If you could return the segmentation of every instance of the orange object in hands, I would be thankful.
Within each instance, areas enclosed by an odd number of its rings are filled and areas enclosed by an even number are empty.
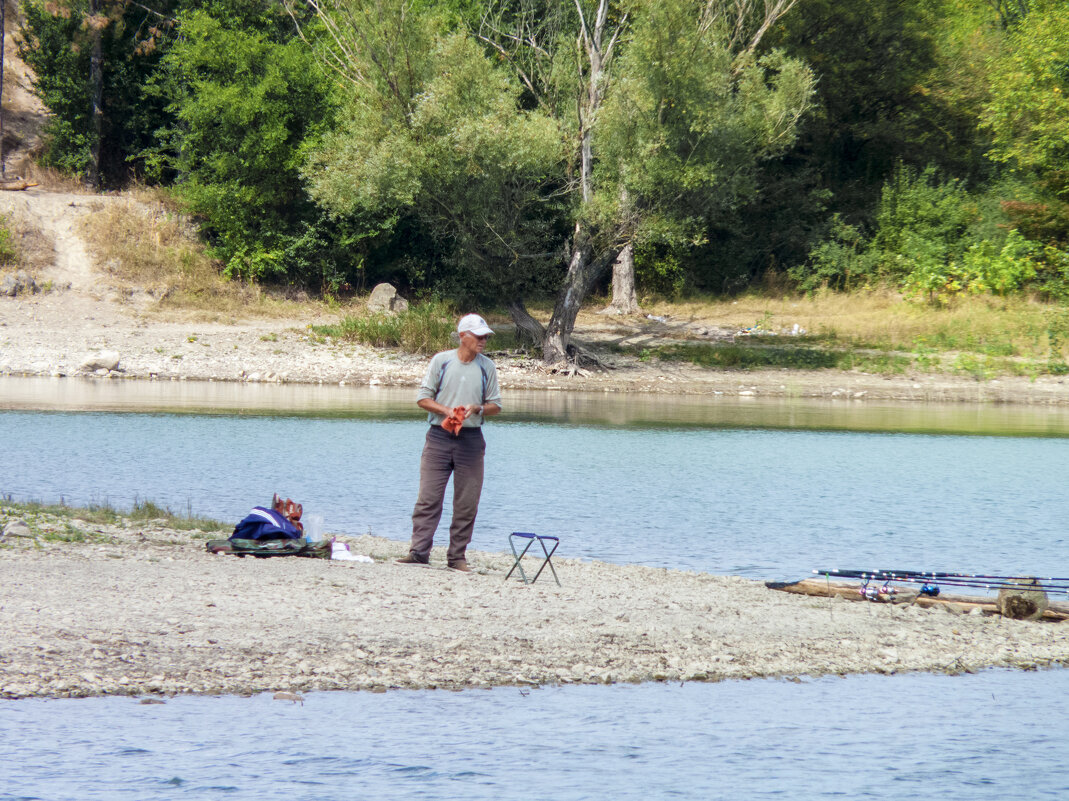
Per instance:
[[[451,415],[444,420],[441,427],[455,436],[459,435],[462,424],[467,415],[466,407],[462,406],[458,406],[453,409]]]

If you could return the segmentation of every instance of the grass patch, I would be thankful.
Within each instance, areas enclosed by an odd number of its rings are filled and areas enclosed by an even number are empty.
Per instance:
[[[661,346],[644,350],[623,349],[640,356],[689,361],[703,366],[742,369],[774,368],[859,370],[878,374],[898,374],[909,370],[970,376],[982,381],[1004,375],[1031,377],[1069,374],[1069,307],[1025,297],[1005,298],[964,296],[941,308],[911,302],[890,291],[867,290],[848,294],[819,292],[804,296],[748,294],[737,298],[697,298],[674,302],[646,301],[642,311],[669,318],[673,323],[702,323],[738,331],[750,330],[760,334],[732,345]]]
[[[392,347],[409,353],[432,354],[456,347],[458,342],[455,330],[458,314],[449,304],[439,301],[426,301],[412,305],[404,312],[393,314],[377,313],[349,314],[337,323],[309,326],[310,342],[321,343],[330,338],[359,343],[374,347]],[[503,355],[532,354],[535,350],[531,343],[520,339],[514,326],[494,321],[494,332],[487,344],[486,355],[490,357]]]
[[[671,361],[685,361],[702,367],[728,369],[760,369],[775,368],[805,370],[823,369],[856,370],[883,374],[902,373],[911,367],[912,359],[900,355],[786,346],[678,344],[646,349],[639,353],[640,358],[658,358]]]
[[[15,245],[15,237],[11,229],[11,224],[7,215],[0,214],[0,267],[11,267],[15,266],[20,262],[19,253]]]
[[[133,521],[154,520],[163,520],[165,526],[179,530],[189,530],[193,529],[208,530],[217,530],[229,528],[228,525],[212,519],[193,515],[191,509],[187,509],[186,514],[177,513],[166,507],[162,507],[151,501],[143,501],[137,500],[130,512],[123,516]]]
[[[41,532],[41,540],[48,542],[83,543],[104,544],[114,540],[102,534],[81,529],[66,522],[60,530],[49,530]]]
[[[337,323],[310,327],[315,335],[355,342],[375,347],[395,347],[411,353],[431,354],[454,347],[456,343],[452,336],[455,330],[455,313],[448,305],[439,301],[430,301],[411,305],[406,311],[394,314],[376,313],[364,315],[347,315]]]
[[[96,191],[89,187],[85,181],[75,176],[50,167],[44,166],[31,159],[25,159],[19,167],[19,171],[26,180],[37,183],[50,191],[71,194],[79,194],[88,196],[96,194]]]
[[[121,514],[107,504],[82,507],[73,507],[62,503],[58,504],[48,504],[32,501],[13,501],[10,496],[5,496],[0,510],[0,514],[10,517],[38,516],[47,515],[60,518],[79,519],[90,523],[103,524],[115,524],[121,520]]]
[[[25,211],[16,206],[12,213],[0,215],[0,273],[24,270],[34,278],[51,265],[55,257],[55,249],[54,242]],[[50,287],[51,281],[43,288],[47,291]]]
[[[195,529],[213,531],[228,529],[228,525],[212,519],[192,515],[189,511],[184,516],[150,501],[136,501],[130,512],[123,513],[107,503],[79,507],[63,504],[47,504],[31,501],[13,501],[10,496],[4,496],[0,509],[0,515],[7,517],[27,517],[32,518],[46,515],[62,519],[76,519],[95,524],[112,525],[120,524],[124,520],[138,521],[161,520],[166,527],[181,530]]]
[[[1053,350],[1061,363],[1069,358],[1069,316],[1057,313],[1061,307],[1027,298],[961,297],[943,309],[909,301],[896,292],[874,290],[848,293],[819,292],[803,296],[786,295],[774,297],[753,293],[734,298],[698,298],[676,302],[653,302],[643,306],[644,311],[681,320],[705,320],[717,325],[745,329],[756,325],[776,331],[790,331],[795,324],[806,330],[806,341],[831,343],[850,348],[869,348],[895,352],[913,352],[919,345],[935,351],[967,351],[989,356],[1018,357],[1047,360]]]
[[[837,366],[836,354],[830,351],[810,348],[792,348],[739,345],[699,345],[679,344],[644,350],[640,356],[645,357],[655,356],[663,360],[685,361],[704,367],[747,369],[782,367],[798,369],[810,369],[833,368]]]

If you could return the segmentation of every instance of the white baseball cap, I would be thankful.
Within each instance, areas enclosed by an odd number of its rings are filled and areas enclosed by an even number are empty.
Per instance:
[[[468,314],[460,319],[457,328],[458,333],[469,332],[477,336],[484,336],[494,333],[483,318],[476,314]]]

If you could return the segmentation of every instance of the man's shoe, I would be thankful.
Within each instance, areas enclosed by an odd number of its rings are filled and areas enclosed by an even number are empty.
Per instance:
[[[455,570],[459,572],[470,573],[471,570],[466,561],[456,561],[448,565],[449,569]]]
[[[422,561],[412,554],[410,554],[404,557],[396,559],[395,563],[403,565],[407,565],[428,566],[428,562]]]

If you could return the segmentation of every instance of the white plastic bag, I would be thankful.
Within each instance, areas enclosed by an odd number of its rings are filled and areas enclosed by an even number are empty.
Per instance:
[[[332,542],[332,548],[331,559],[336,560],[357,561],[362,562],[373,563],[373,559],[367,556],[354,554],[349,550],[348,544],[336,541]]]

